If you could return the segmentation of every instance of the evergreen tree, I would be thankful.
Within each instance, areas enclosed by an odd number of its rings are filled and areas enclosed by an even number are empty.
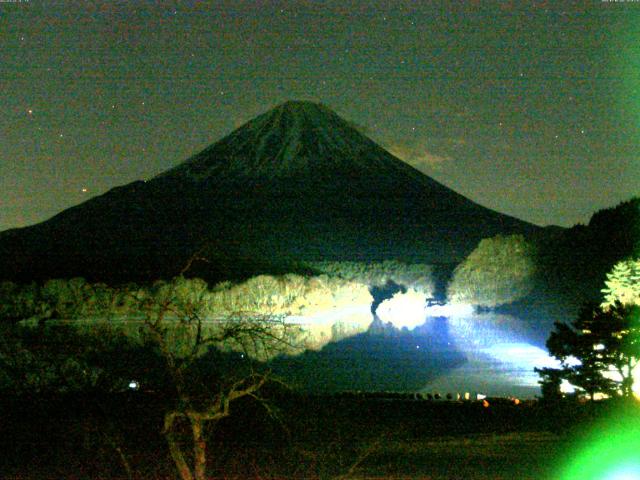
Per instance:
[[[561,362],[562,368],[556,371],[555,375],[568,381],[573,385],[583,390],[592,398],[597,393],[603,393],[610,396],[617,395],[628,397],[633,394],[634,370],[640,359],[640,306],[616,303],[607,310],[593,305],[586,306],[570,325],[557,322],[547,342],[548,351]],[[546,369],[538,372],[545,378],[551,375]]]
[[[605,283],[606,287],[601,291],[604,295],[604,300],[601,305],[604,309],[608,309],[617,302],[624,304],[633,304],[640,305],[640,260],[635,260],[631,259],[618,262],[608,274]]]

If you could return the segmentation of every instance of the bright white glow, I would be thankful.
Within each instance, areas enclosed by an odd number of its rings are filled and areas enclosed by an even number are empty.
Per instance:
[[[565,379],[563,379],[560,386],[560,390],[562,393],[571,394],[575,393],[576,390],[574,386]]]
[[[510,365],[509,370],[515,375],[513,379],[518,385],[537,387],[540,379],[534,368],[560,368],[560,362],[548,354],[544,349],[525,343],[499,343],[487,348],[481,349],[480,352],[485,354],[498,361],[506,367]]]
[[[605,349],[605,346],[602,344],[597,344],[593,346],[594,351],[601,351]]]
[[[131,380],[128,385],[129,388],[133,390],[138,390],[140,386],[139,382],[135,381],[136,380]]]
[[[632,376],[635,381],[632,390],[635,397],[640,399],[640,362],[632,371]],[[618,371],[612,367],[608,370],[603,372],[604,377],[619,383],[622,381],[622,377]],[[565,380],[564,379],[560,389],[564,393],[574,393],[576,388]],[[568,366],[578,366],[582,363],[577,358],[570,356],[565,359],[565,364]],[[608,398],[607,395],[596,394],[597,399]],[[593,350],[602,350],[598,347],[601,345],[595,345]],[[558,368],[558,366],[554,366],[551,368]]]
[[[466,304],[451,304],[439,305],[430,305],[425,308],[426,315],[429,317],[465,317],[473,315],[473,306]]]
[[[541,368],[560,368],[560,362],[548,354],[544,349],[525,343],[499,343],[489,348],[483,349],[483,352],[488,354],[495,358],[509,363],[513,363],[529,367],[533,370],[534,367]]]
[[[632,377],[634,380],[634,384],[632,390],[634,396],[640,399],[640,362],[632,371]],[[618,371],[612,367],[603,373],[604,377],[619,383],[622,382],[622,377]]]
[[[640,479],[640,464],[628,464],[616,468],[613,472],[609,472],[603,480],[636,480]]]
[[[425,313],[426,309],[426,295],[413,289],[409,289],[406,293],[397,293],[390,299],[384,301],[377,307],[376,314],[384,323],[390,323],[395,327],[399,329],[406,328],[411,330],[425,323],[426,317]]]
[[[514,395],[520,398],[530,398],[540,394],[540,377],[533,368],[560,368],[560,363],[548,354],[547,350],[526,342],[518,331],[520,322],[512,316],[490,312],[475,312],[470,305],[452,305],[452,306],[428,307],[429,312],[445,313],[456,312],[446,317],[446,330],[453,346],[466,356],[466,362],[437,380],[424,387],[428,389],[453,389],[459,391],[483,392],[490,396],[509,396]]]
[[[636,398],[640,399],[640,364],[639,362],[633,370],[632,369],[632,374],[635,381],[632,390]]]
[[[565,363],[566,365],[571,367],[581,365],[581,361],[575,357],[574,356],[570,356],[565,359]]]

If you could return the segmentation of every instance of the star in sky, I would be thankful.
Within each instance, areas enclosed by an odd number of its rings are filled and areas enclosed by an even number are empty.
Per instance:
[[[285,100],[300,99],[322,102],[350,121],[363,126],[374,141],[414,153],[413,158],[447,158],[440,163],[415,163],[424,173],[484,206],[539,224],[570,225],[588,220],[593,211],[617,204],[640,191],[640,110],[638,84],[640,7],[614,2],[536,6],[515,2],[507,10],[488,3],[449,3],[438,7],[420,2],[340,2],[271,4],[218,0],[188,4],[168,3],[163,10],[150,5],[107,2],[99,10],[80,6],[72,11],[61,4],[34,1],[14,9],[0,3],[0,24],[4,114],[0,120],[0,164],[0,230],[39,222],[87,198],[78,186],[91,184],[91,194],[99,194],[121,184],[152,177],[181,162],[231,132],[235,127]],[[60,189],[49,181],[53,171],[62,180]],[[617,182],[607,180],[616,171]]]

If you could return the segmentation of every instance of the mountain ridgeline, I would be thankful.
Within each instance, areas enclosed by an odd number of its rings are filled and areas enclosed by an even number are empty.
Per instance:
[[[282,273],[308,261],[401,259],[417,262],[452,264],[461,261],[483,238],[512,233],[536,234],[540,228],[480,206],[442,185],[387,152],[325,106],[308,102],[286,102],[248,122],[221,140],[182,163],[148,181],[139,181],[115,188],[34,226],[0,232],[0,276],[5,279],[26,281],[58,277],[81,276],[94,281],[147,280],[177,275],[197,251],[210,262],[194,264],[192,273],[210,280],[240,277],[263,272]]]
[[[619,260],[640,256],[640,197],[635,197],[616,206],[595,212],[587,225],[579,225],[540,237],[538,244],[539,256],[538,269],[545,285],[554,285],[557,291],[578,305],[583,302],[589,301],[602,302],[601,290],[604,286],[606,275]]]

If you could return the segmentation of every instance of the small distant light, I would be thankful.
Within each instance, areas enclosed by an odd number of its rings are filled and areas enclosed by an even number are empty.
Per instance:
[[[416,345],[416,349],[420,349],[420,345]]]
[[[84,193],[87,193],[88,191],[88,189],[87,188],[83,188],[80,190]]]
[[[140,386],[139,382],[138,382],[134,380],[130,381],[128,385],[129,389],[134,390],[138,390]]]
[[[32,109],[28,109],[27,112],[30,116],[31,115],[33,114],[33,110]]]

